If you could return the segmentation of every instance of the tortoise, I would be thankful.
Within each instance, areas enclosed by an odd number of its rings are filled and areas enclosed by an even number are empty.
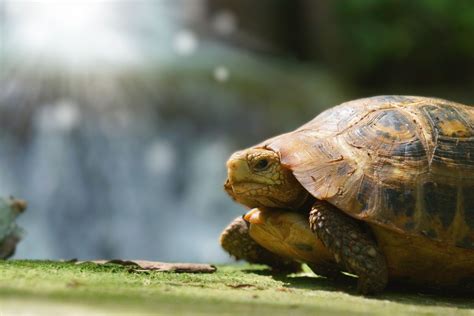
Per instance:
[[[0,259],[6,259],[14,255],[17,243],[20,241],[23,234],[23,230],[16,224],[15,220],[18,215],[24,212],[27,206],[26,202],[22,200],[11,197],[7,198],[0,198]]]
[[[224,188],[234,200],[253,210],[233,221],[221,234],[220,242],[223,248],[238,259],[265,264],[281,270],[297,271],[301,262],[307,262],[315,273],[330,278],[336,278],[342,271],[358,275],[358,291],[363,294],[373,294],[383,291],[389,279],[426,286],[459,288],[474,281],[474,108],[442,99],[410,96],[376,96],[347,102],[326,110],[296,130],[269,139],[248,149],[235,152],[227,162],[228,176]]]

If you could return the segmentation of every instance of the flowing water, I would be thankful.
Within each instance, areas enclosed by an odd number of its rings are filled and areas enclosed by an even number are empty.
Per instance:
[[[322,109],[342,99],[335,84],[326,76],[272,60],[266,61],[242,51],[220,45],[202,35],[196,34],[186,25],[203,16],[199,6],[184,5],[184,1],[103,2],[93,5],[68,4],[46,0],[29,2],[1,1],[0,112],[0,195],[16,195],[29,201],[29,208],[18,221],[27,232],[17,251],[17,258],[138,258],[155,260],[224,262],[229,258],[218,245],[219,234],[231,219],[243,213],[244,209],[231,201],[221,188],[225,178],[225,161],[233,151],[261,140],[275,133],[286,131],[309,119]],[[221,17],[217,25],[227,32],[231,31],[230,22]]]

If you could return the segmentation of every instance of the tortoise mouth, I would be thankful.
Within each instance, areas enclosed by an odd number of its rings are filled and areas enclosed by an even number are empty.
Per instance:
[[[250,208],[259,207],[277,207],[281,205],[278,200],[272,196],[271,185],[252,182],[234,182],[227,180],[224,185],[224,188],[227,193],[234,201],[243,205]]]
[[[229,180],[230,179],[226,179],[225,183],[224,184],[224,189],[230,196],[231,194],[232,193],[233,193],[232,185],[231,184]]]
[[[224,185],[225,191],[230,195],[234,197],[237,195],[241,195],[246,196],[250,195],[254,196],[267,195],[263,192],[268,192],[271,185],[262,183],[246,181],[231,181],[227,179]]]

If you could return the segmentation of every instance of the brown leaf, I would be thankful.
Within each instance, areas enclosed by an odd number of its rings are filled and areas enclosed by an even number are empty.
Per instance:
[[[89,263],[93,263],[101,265],[106,264],[117,264],[132,267],[132,270],[143,272],[143,270],[147,270],[167,272],[184,273],[212,273],[216,271],[216,267],[212,265],[208,264],[186,263],[171,263],[151,261],[141,260],[128,260],[114,259],[112,260],[102,260],[80,261],[76,261],[76,264]]]
[[[236,289],[242,288],[246,288],[255,287],[255,285],[249,284],[226,284],[226,286]]]

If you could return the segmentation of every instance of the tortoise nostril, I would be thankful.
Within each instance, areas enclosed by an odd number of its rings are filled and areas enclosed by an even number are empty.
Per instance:
[[[242,172],[246,171],[247,167],[247,165],[246,161],[242,160],[233,160],[228,162],[227,167],[229,171],[238,172]]]

